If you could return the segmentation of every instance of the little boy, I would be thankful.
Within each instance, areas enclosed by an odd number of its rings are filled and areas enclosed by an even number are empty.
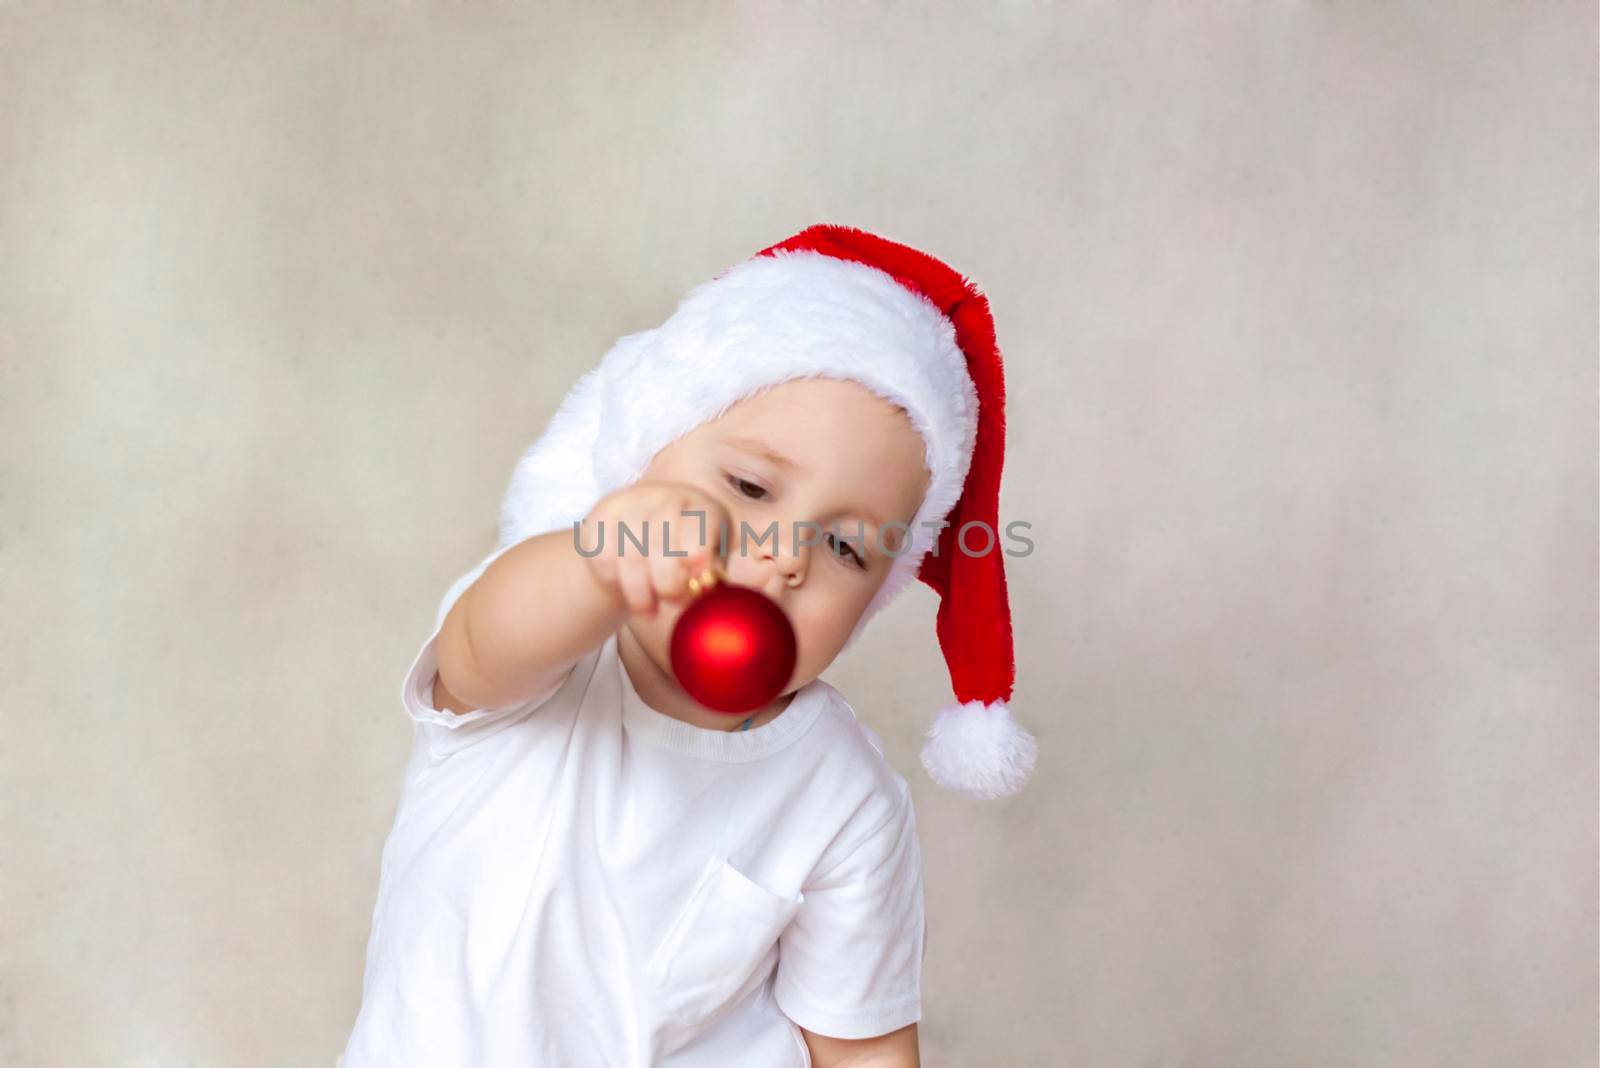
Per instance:
[[[499,549],[451,586],[401,689],[417,734],[381,870],[359,1013],[340,1065],[823,1068],[871,1056],[873,1065],[916,1065],[925,930],[919,844],[909,788],[840,693],[818,676],[898,591],[918,577],[942,596],[937,627],[958,701],[938,714],[921,756],[935,782],[980,798],[1015,794],[1031,774],[1037,746],[1007,709],[1013,674],[1009,612],[995,525],[1003,441],[1003,381],[986,299],[937,259],[856,229],[815,225],[694,289],[662,327],[624,338],[579,382],[518,465],[502,508]],[[732,717],[698,704],[674,679],[669,651],[673,627],[708,571],[767,594],[794,624],[799,660],[778,698]]]

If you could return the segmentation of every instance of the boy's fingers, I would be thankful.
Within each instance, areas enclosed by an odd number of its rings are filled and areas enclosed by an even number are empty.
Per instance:
[[[717,546],[717,522],[714,509],[708,509],[705,537],[701,537],[700,525],[696,521],[685,532],[681,543],[676,547],[687,554],[676,558],[677,565],[676,577],[679,590],[685,594],[690,592],[688,580],[703,573],[707,568],[720,567]]]
[[[663,555],[650,557],[651,575],[656,594],[663,599],[676,600],[687,592],[687,582],[684,572],[684,557]]]
[[[619,561],[619,583],[631,612],[650,615],[654,609],[655,600],[651,585],[646,559],[636,556]]]

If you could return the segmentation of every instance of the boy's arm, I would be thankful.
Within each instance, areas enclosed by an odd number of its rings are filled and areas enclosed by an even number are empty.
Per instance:
[[[867,1039],[842,1039],[819,1035],[800,1027],[811,1057],[813,1068],[920,1068],[917,1024],[913,1023],[891,1033]]]
[[[530,537],[501,554],[455,602],[442,624],[437,639],[438,676],[434,684],[435,707],[456,712],[511,706],[560,679],[580,658],[601,644],[627,617],[626,601],[603,587],[576,549],[571,528]]]

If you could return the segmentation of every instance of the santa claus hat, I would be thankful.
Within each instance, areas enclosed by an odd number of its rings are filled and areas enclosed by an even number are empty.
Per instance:
[[[924,440],[929,489],[886,578],[843,646],[852,646],[870,619],[916,577],[941,597],[935,627],[950,675],[955,701],[938,711],[925,738],[920,761],[937,784],[979,798],[1007,797],[1024,787],[1036,763],[1036,740],[1013,719],[1008,703],[1015,683],[1012,634],[997,509],[1005,433],[1002,365],[986,296],[957,272],[925,253],[856,228],[816,224],[692,288],[662,326],[619,338],[596,367],[581,377],[515,468],[500,513],[500,548],[579,522],[601,497],[638,479],[659,449],[748,396],[792,378],[820,376],[854,380],[903,409]]]

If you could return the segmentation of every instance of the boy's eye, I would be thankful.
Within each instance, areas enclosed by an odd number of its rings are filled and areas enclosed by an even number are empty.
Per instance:
[[[851,544],[835,537],[834,535],[830,534],[826,537],[833,543],[843,547],[845,552],[849,553],[850,558],[854,561],[853,565],[864,570],[866,565],[864,561]]]
[[[763,487],[727,472],[725,476],[727,481],[737,492],[750,499],[761,500],[767,496],[767,492]],[[843,550],[840,554],[855,567],[861,570],[867,570],[867,563],[851,544],[840,539],[831,533],[825,536],[829,544],[837,546]]]
[[[760,486],[733,475],[727,475],[728,481],[741,494],[752,499],[762,499],[767,492]]]

